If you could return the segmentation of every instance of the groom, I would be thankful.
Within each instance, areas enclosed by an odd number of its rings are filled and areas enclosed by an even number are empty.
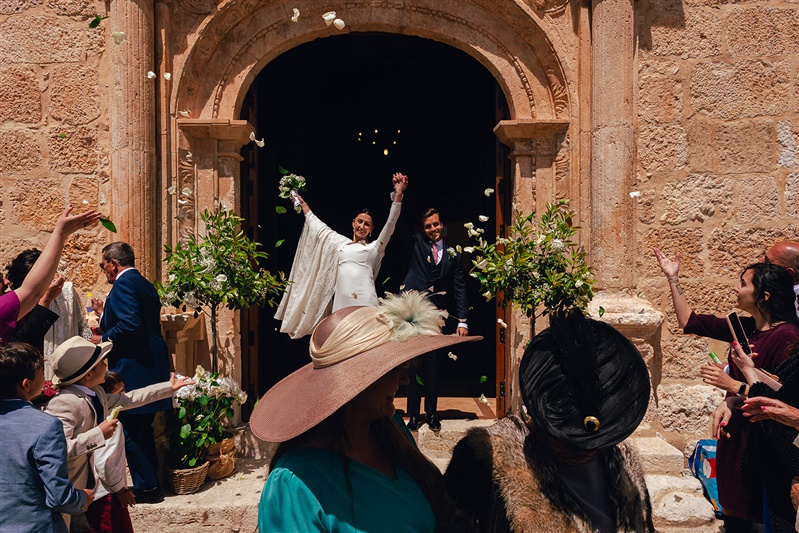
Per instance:
[[[468,312],[465,277],[461,264],[461,255],[452,249],[448,250],[442,238],[443,225],[437,210],[433,208],[427,208],[422,212],[421,219],[423,233],[413,235],[410,269],[404,280],[402,290],[431,291],[430,300],[440,309],[445,309],[458,321],[456,333],[461,336],[468,336],[468,328],[466,323]],[[445,355],[445,350],[438,350],[419,356],[411,368],[410,382],[408,386],[407,414],[411,417],[407,425],[410,430],[416,430],[426,422],[432,431],[440,431],[441,425],[436,415],[438,397],[437,392],[440,362]],[[420,412],[422,389],[424,387],[426,420],[421,418]],[[417,380],[417,375],[421,378],[423,386]]]

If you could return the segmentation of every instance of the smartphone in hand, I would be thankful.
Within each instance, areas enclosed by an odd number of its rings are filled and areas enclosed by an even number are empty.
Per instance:
[[[726,316],[727,323],[734,340],[738,342],[746,355],[751,355],[751,349],[747,338],[737,313],[731,312]]]

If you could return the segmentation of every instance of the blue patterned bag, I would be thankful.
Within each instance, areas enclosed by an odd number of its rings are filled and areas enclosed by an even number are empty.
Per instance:
[[[703,439],[698,441],[696,446],[689,460],[689,467],[692,473],[700,482],[704,490],[705,496],[712,503],[717,518],[721,518],[722,514],[722,508],[718,499],[718,492],[716,476],[716,453],[717,441],[714,439]]]

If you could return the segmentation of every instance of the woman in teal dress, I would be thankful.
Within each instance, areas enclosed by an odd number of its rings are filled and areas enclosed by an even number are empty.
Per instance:
[[[407,366],[410,360],[423,353],[462,342],[470,342],[481,338],[441,335],[442,315],[422,294],[411,291],[400,296],[389,295],[378,307],[348,307],[335,312],[317,326],[311,338],[310,349],[312,362],[287,377],[267,392],[256,405],[250,422],[255,435],[265,441],[281,443],[270,464],[270,472],[259,504],[259,532],[286,531],[350,533],[384,531],[409,532],[431,532],[448,528],[457,513],[449,506],[442,474],[419,451],[402,423],[395,417],[394,398],[398,388],[408,382]]]

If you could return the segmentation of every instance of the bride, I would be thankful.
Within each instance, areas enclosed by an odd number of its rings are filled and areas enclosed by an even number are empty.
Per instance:
[[[378,302],[375,286],[375,278],[400,213],[403,194],[408,184],[408,177],[396,172],[392,178],[394,189],[390,211],[386,223],[376,240],[368,241],[375,224],[367,208],[356,214],[352,221],[353,235],[351,239],[335,232],[314,215],[302,197],[295,195],[306,218],[289,277],[291,281],[275,314],[275,318],[282,321],[280,331],[287,333],[294,339],[310,334],[317,323],[332,312],[348,306],[377,306]]]

